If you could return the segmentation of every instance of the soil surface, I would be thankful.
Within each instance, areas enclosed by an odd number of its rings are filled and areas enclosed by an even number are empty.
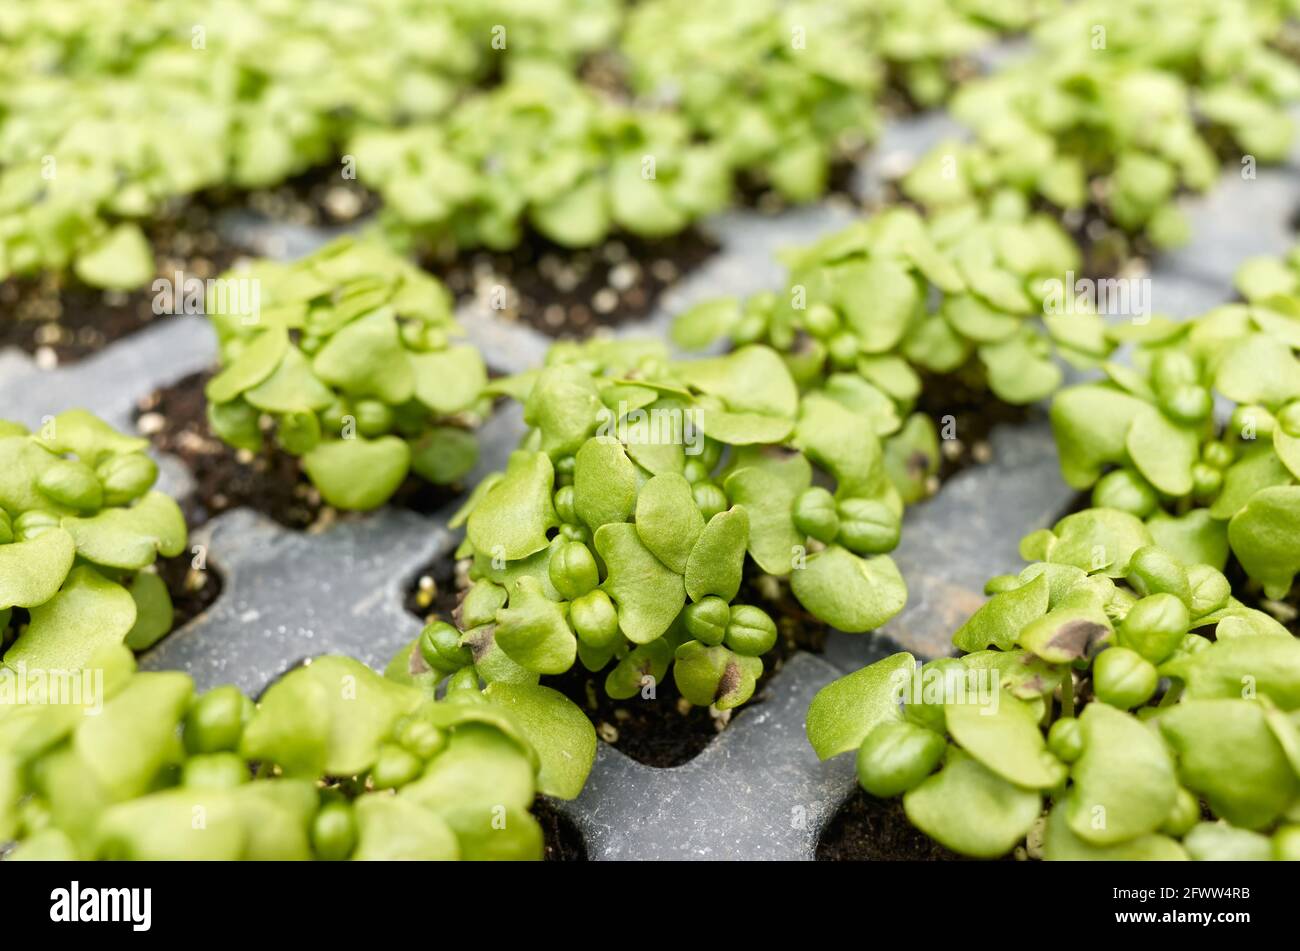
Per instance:
[[[187,552],[172,558],[159,558],[156,563],[158,573],[165,583],[172,597],[174,613],[173,632],[209,608],[221,593],[223,582],[219,573],[211,565],[199,570],[192,567],[193,556]]]
[[[46,369],[83,359],[117,340],[171,315],[173,307],[171,296],[156,293],[150,285],[131,291],[105,290],[84,285],[70,270],[64,273],[47,272],[35,278],[12,278],[0,284],[0,311],[13,317],[0,322],[0,350],[12,345],[34,356],[38,365]],[[198,198],[178,203],[145,226],[146,237],[155,249],[155,274],[174,284],[178,270],[185,280],[216,278],[247,252],[223,239],[215,230],[215,209]]]
[[[965,861],[964,857],[941,846],[909,823],[900,799],[880,800],[858,788],[822,832],[816,851],[816,859],[822,861]]]
[[[712,717],[709,708],[694,706],[681,697],[670,671],[664,681],[656,685],[654,699],[642,699],[640,693],[626,700],[614,700],[606,694],[604,686],[607,671],[590,673],[578,662],[564,674],[542,678],[542,683],[563,693],[583,710],[595,726],[599,737],[631,758],[647,766],[666,768],[681,765],[701,753],[726,725],[726,720]],[[757,691],[750,704],[759,700]],[[732,714],[743,712],[744,706]]]
[[[604,327],[613,327],[649,315],[662,293],[711,257],[718,246],[697,230],[689,230],[666,239],[648,240],[624,235],[608,239],[596,249],[566,249],[530,232],[516,249],[507,252],[465,251],[447,260],[426,260],[424,265],[442,279],[460,303],[477,302],[481,307],[495,309],[505,320],[522,322],[549,336],[564,339],[581,339]]]
[[[959,372],[941,376],[923,376],[921,391],[915,410],[931,417],[942,437],[945,416],[953,416],[955,438],[941,440],[941,463],[934,489],[949,478],[968,467],[987,463],[993,458],[989,438],[993,429],[1000,425],[1022,425],[1033,417],[1033,407],[1016,406],[1002,402],[993,396],[983,379]]]
[[[544,861],[588,861],[588,855],[582,835],[575,825],[555,808],[546,798],[539,796],[534,802],[531,812],[544,831]]]
[[[456,566],[450,558],[442,558],[419,572],[413,586],[408,590],[404,603],[406,610],[428,624],[438,619],[455,624],[453,614],[460,601],[460,592],[456,577]]]
[[[304,477],[296,458],[274,447],[269,439],[262,452],[255,454],[229,447],[210,431],[203,389],[212,374],[204,370],[156,392],[139,402],[136,429],[151,440],[154,449],[180,457],[196,483],[194,492],[180,504],[194,527],[231,508],[248,507],[291,529],[323,530],[341,515],[323,503],[317,490]],[[429,515],[451,501],[460,493],[455,486],[435,486],[413,476],[397,492],[390,503]]]
[[[171,201],[154,217],[140,223],[155,253],[155,275],[174,283],[179,270],[184,280],[217,278],[243,257],[276,253],[276,248],[249,248],[230,242],[217,228],[218,217],[226,211],[252,211],[270,219],[298,225],[330,226],[348,223],[376,209],[379,199],[356,181],[343,179],[339,167],[319,167],[271,189],[245,192],[230,188],[211,189]],[[44,369],[76,361],[179,310],[167,295],[159,299],[163,313],[155,313],[156,293],[150,285],[131,291],[104,290],[84,285],[70,270],[63,274],[48,272],[32,278],[13,278],[0,283],[0,311],[16,319],[0,322],[0,350],[11,345],[33,355]]]

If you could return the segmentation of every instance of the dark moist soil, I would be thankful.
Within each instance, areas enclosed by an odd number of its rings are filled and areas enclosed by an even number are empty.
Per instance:
[[[205,371],[188,376],[140,401],[135,424],[158,451],[173,454],[183,461],[195,482],[195,491],[181,503],[190,525],[198,526],[229,508],[248,507],[291,529],[322,530],[339,517],[335,510],[326,505],[302,473],[297,459],[273,446],[269,438],[262,452],[255,454],[231,448],[211,432],[206,416],[206,404],[203,389],[213,372]],[[396,493],[390,503],[429,515],[454,499],[460,491],[454,486],[435,486],[413,476]]]
[[[228,207],[242,207],[273,220],[301,226],[326,227],[346,225],[377,210],[381,203],[378,195],[353,178],[344,178],[342,164],[316,167],[277,186],[244,194],[234,191],[219,192],[215,199]]]
[[[140,223],[155,253],[155,275],[174,283],[176,273],[202,280],[219,276],[244,256],[277,253],[276,248],[250,248],[229,242],[216,228],[217,218],[227,210],[248,210],[274,220],[293,224],[322,226],[345,224],[377,208],[377,197],[353,180],[342,179],[341,167],[327,166],[310,171],[271,189],[249,192],[226,188],[212,189],[172,201],[156,217]],[[0,283],[0,312],[15,318],[0,322],[0,350],[11,345],[33,355],[46,368],[83,359],[111,343],[168,316],[154,313],[155,293],[151,286],[131,291],[102,290],[84,285],[70,270],[62,274],[50,272],[31,278],[12,278]]]
[[[436,561],[419,572],[413,584],[408,590],[404,602],[405,609],[426,624],[439,620],[455,624],[457,619],[452,615],[460,601],[460,593],[456,578],[456,566],[449,557]]]
[[[223,587],[223,581],[219,573],[210,565],[200,570],[192,568],[192,557],[188,552],[171,558],[159,558],[155,564],[158,573],[166,585],[172,598],[174,611],[173,630],[177,630],[205,611],[215,602]]]
[[[875,798],[859,788],[839,810],[823,832],[816,849],[816,859],[820,861],[967,861],[965,857],[946,849],[910,824],[899,799],[884,800]]]
[[[605,327],[612,327],[647,316],[662,293],[715,254],[717,245],[695,229],[664,239],[650,240],[624,235],[611,238],[594,249],[568,250],[531,232],[517,248],[507,252],[473,251],[444,260],[426,259],[423,263],[447,284],[459,303],[474,302],[497,311],[505,320],[522,322],[551,337],[561,339],[582,339]],[[497,286],[505,288],[503,306],[493,307]]]
[[[974,374],[959,371],[945,376],[923,375],[920,394],[915,410],[931,418],[942,436],[945,416],[953,416],[955,439],[940,439],[941,461],[934,488],[964,469],[989,462],[992,458],[990,435],[995,427],[1001,425],[1022,425],[1032,418],[1035,409],[1005,403],[993,396],[984,381]],[[918,460],[918,465],[924,466],[925,460]]]
[[[170,316],[153,312],[156,294],[150,285],[131,291],[102,290],[84,285],[70,270],[65,273],[46,272],[38,277],[12,278],[0,284],[0,312],[13,317],[0,322],[0,350],[11,345],[33,355],[43,368],[74,362],[103,349],[108,344]],[[247,250],[223,240],[214,227],[215,210],[196,198],[167,211],[146,226],[145,233],[155,250],[155,274],[174,284],[176,272],[202,280],[218,276],[245,254]]]
[[[575,825],[555,808],[546,798],[540,796],[534,801],[531,812],[542,828],[544,835],[544,861],[588,861],[588,856],[584,839]]]

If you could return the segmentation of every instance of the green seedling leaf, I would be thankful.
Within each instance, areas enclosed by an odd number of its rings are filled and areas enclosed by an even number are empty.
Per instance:
[[[882,455],[879,441],[873,430],[851,411],[835,400],[812,393],[803,401],[795,434],[796,445],[813,461],[823,466],[834,476],[841,491],[846,494],[868,493],[881,475]]]
[[[421,477],[436,485],[449,485],[457,482],[469,474],[478,460],[478,442],[472,432],[455,426],[435,426],[428,429],[409,444],[411,455],[411,470]]]
[[[0,545],[0,611],[15,607],[30,608],[47,602],[56,595],[72,567],[76,551],[75,541],[67,531],[55,528],[26,541]]]
[[[820,759],[824,760],[859,747],[878,723],[902,718],[900,702],[904,686],[909,683],[915,669],[915,659],[910,653],[900,652],[838,679],[819,690],[812,701],[807,714],[806,727],[808,739]]]
[[[415,397],[433,412],[445,416],[466,410],[479,398],[487,384],[487,372],[480,354],[473,346],[451,346],[444,350],[420,353],[409,353],[407,357],[413,369],[415,382]]]
[[[4,664],[12,668],[21,663],[29,669],[79,671],[104,645],[120,644],[134,625],[136,618],[135,604],[129,592],[119,585],[106,579],[90,566],[79,566],[70,571],[62,588],[53,598],[31,609],[29,626],[4,655]]]
[[[855,633],[876,629],[900,612],[907,598],[906,585],[893,560],[886,554],[863,559],[840,546],[833,546],[807,558],[806,567],[791,572],[791,588],[799,602],[817,617],[841,631]]]
[[[727,410],[737,414],[750,413],[792,423],[799,404],[797,389],[783,362],[776,352],[766,346],[746,346],[724,357],[684,362],[674,366],[682,380],[695,390],[721,399]],[[707,432],[710,425],[706,411],[704,424]],[[765,442],[778,442],[783,437],[779,435]]]
[[[1069,828],[1077,836],[1093,846],[1111,846],[1155,832],[1170,814],[1178,791],[1172,756],[1158,735],[1134,717],[1101,703],[1088,704],[1079,719],[1084,751],[1072,770],[1073,784],[1064,804]]]
[[[896,347],[904,336],[920,302],[920,287],[914,275],[899,262],[878,257],[865,263],[840,266],[834,271],[831,278],[837,305],[857,337],[864,353],[884,353]]]
[[[1184,837],[1184,844],[1190,857],[1196,861],[1269,861],[1273,859],[1272,843],[1268,837],[1243,829],[1237,829],[1222,823],[1203,822],[1198,824]]]
[[[1063,378],[1062,371],[1051,359],[1030,346],[1024,337],[1017,336],[1003,342],[983,345],[977,351],[988,372],[989,386],[998,398],[1015,405],[1024,405],[1046,398],[1059,388]]]
[[[724,481],[724,492],[732,502],[746,511],[749,519],[749,552],[759,567],[769,574],[784,576],[790,574],[793,551],[806,540],[795,528],[791,513],[796,498],[811,485],[813,469],[804,455],[792,455],[784,460],[772,460],[760,465],[744,466],[731,473]]]
[[[1280,815],[1300,789],[1300,782],[1282,747],[1268,725],[1264,708],[1253,701],[1238,699],[1188,700],[1163,713],[1159,720],[1161,732],[1179,757],[1179,773],[1184,785],[1203,796],[1216,814],[1239,828],[1258,829],[1268,826]]]
[[[385,308],[355,320],[335,333],[315,355],[311,368],[320,379],[355,397],[374,397],[390,405],[398,405],[411,398],[415,391],[415,372],[400,339],[397,323],[391,310]]]
[[[638,475],[637,468],[618,441],[609,437],[597,437],[586,442],[576,454],[574,477],[575,508],[578,516],[593,532],[608,523],[620,523],[630,518],[635,510],[637,499]]]
[[[1300,552],[1293,542],[1300,530],[1300,486],[1279,486],[1261,489],[1233,516],[1228,526],[1228,539],[1233,552],[1249,576],[1261,582],[1268,596],[1277,599],[1285,597],[1291,587],[1294,576],[1300,569]]]
[[[148,241],[138,226],[131,223],[122,223],[88,245],[76,258],[74,271],[79,279],[93,287],[117,290],[133,290],[147,284],[154,273],[154,256]]]
[[[683,476],[673,473],[665,473],[651,478],[643,485],[637,498],[635,518],[636,531],[641,541],[656,557],[677,574],[685,574],[688,557],[704,529],[704,519],[694,500],[690,484]]]
[[[1067,819],[1068,806],[1064,804],[1054,807],[1048,819],[1044,842],[1044,857],[1050,861],[1186,861],[1189,857],[1177,840],[1164,835],[1148,834],[1111,845],[1095,845],[1074,834]]]
[[[733,297],[724,297],[709,300],[693,306],[674,318],[671,331],[672,340],[680,348],[688,351],[701,350],[731,332],[741,317],[740,303]]]
[[[405,479],[410,467],[411,453],[407,444],[396,436],[385,436],[375,439],[354,438],[324,440],[302,457],[303,469],[329,505],[345,510],[365,511],[377,508],[388,500]]]
[[[1275,451],[1271,451],[1266,445],[1257,449],[1247,450],[1244,455],[1225,470],[1223,488],[1209,510],[1211,516],[1218,520],[1232,519],[1258,491],[1275,486],[1284,486],[1293,482],[1293,474]]]
[[[1060,456],[1063,478],[1074,489],[1090,488],[1108,465],[1122,461],[1127,451],[1127,438],[1133,422],[1149,406],[1144,401],[1115,388],[1097,384],[1066,387],[1055,396],[1050,413],[1053,432]]]
[[[1226,566],[1229,550],[1227,526],[1222,520],[1215,519],[1209,510],[1197,508],[1181,516],[1173,516],[1163,512],[1158,512],[1148,519],[1146,524],[1156,545],[1170,554],[1185,566],[1208,565],[1220,570]]]
[[[345,777],[364,773],[377,761],[380,744],[389,737],[398,719],[424,702],[422,691],[386,679],[353,659],[326,655],[286,674],[267,690],[243,734],[241,752],[247,759],[275,763],[287,774],[311,778],[321,775]]]
[[[61,525],[75,540],[78,553],[84,559],[107,567],[135,570],[152,564],[159,554],[169,558],[178,554],[185,549],[187,534],[184,517],[175,501],[158,491],[149,491],[139,502],[128,508],[109,508],[87,518],[64,517]]]
[[[1137,413],[1126,437],[1125,446],[1134,464],[1144,477],[1161,492],[1176,497],[1189,495],[1193,488],[1192,468],[1199,458],[1199,440],[1194,430],[1174,424],[1153,406]]]
[[[1100,572],[1111,578],[1122,578],[1126,572],[1130,558],[1137,549],[1152,543],[1150,532],[1140,520],[1130,514],[1108,509],[1089,509],[1066,516],[1052,528],[1057,540],[1049,551],[1047,560],[1054,563],[1072,565],[1090,573]]]
[[[948,849],[979,858],[994,858],[1009,852],[1027,833],[1039,814],[1042,802],[1041,794],[1012,785],[960,751],[953,751],[945,767],[904,796],[904,807],[910,822]]]
[[[553,457],[576,453],[596,428],[606,410],[602,402],[593,377],[578,366],[562,364],[545,368],[537,378],[524,407],[524,421],[541,433],[541,449]]]
[[[1047,749],[1033,709],[1006,691],[1001,691],[986,702],[982,698],[970,697],[950,699],[943,705],[948,732],[964,750],[993,772],[1020,787],[1046,790],[1056,787],[1065,779],[1066,769]]]
[[[673,669],[675,683],[682,694],[689,702],[701,706],[714,706],[719,710],[732,709],[748,701],[753,694],[758,677],[762,675],[763,665],[760,658],[740,655],[720,645],[708,646],[696,640],[688,640],[676,650]]]
[[[511,457],[504,475],[482,498],[470,514],[468,522],[468,536],[475,549],[493,558],[503,558],[511,561],[524,558],[546,548],[548,544],[547,532],[559,524],[552,498],[554,475],[552,464],[544,453],[517,451]]]
[[[1001,651],[1011,650],[1022,628],[1047,614],[1049,602],[1049,575],[1044,571],[1029,582],[1011,590],[996,594],[973,615],[954,635],[953,642],[958,649],[967,652],[980,651],[992,646]]]
[[[259,383],[242,392],[244,399],[252,406],[267,413],[280,414],[317,412],[330,406],[335,398],[333,392],[320,381],[312,371],[310,364],[298,348],[290,344],[285,350],[282,358],[273,372]]]
[[[467,723],[455,729],[446,750],[433,759],[422,777],[402,789],[399,798],[405,798],[439,815],[453,829],[460,843],[462,859],[537,858],[541,853],[541,831],[526,813],[536,793],[534,769],[518,742],[497,728],[482,723]],[[505,829],[501,829],[494,810],[483,807],[486,802],[505,808]]]
[[[1300,395],[1300,365],[1288,346],[1264,334],[1251,334],[1230,345],[1218,365],[1215,377],[1215,388],[1230,399],[1240,404],[1282,405]]]
[[[283,328],[274,327],[263,331],[244,344],[236,356],[227,361],[221,372],[211,379],[205,387],[205,394],[210,404],[226,404],[268,378],[280,364],[290,346],[287,332]]]
[[[546,596],[538,580],[524,575],[512,588],[508,607],[497,610],[495,642],[517,663],[529,670],[544,674],[560,674],[571,667],[576,657],[576,640],[566,621],[562,606]]]
[[[612,523],[601,526],[594,535],[594,544],[609,573],[601,587],[615,603],[618,609],[620,630],[635,644],[646,644],[662,636],[680,613],[686,596],[683,578],[659,561],[640,540],[636,526],[625,523]]]
[[[522,735],[538,754],[540,765],[537,777],[538,792],[564,799],[575,799],[584,786],[596,752],[596,734],[592,723],[575,704],[557,691],[543,686],[520,684],[492,683],[483,691],[488,700],[504,709],[516,723]]]
[[[1184,696],[1189,700],[1210,699],[1229,699],[1259,695],[1266,696],[1281,709],[1288,711],[1300,708],[1300,641],[1291,637],[1248,635],[1243,637],[1221,638],[1208,648],[1187,658],[1178,674],[1185,682]]]
[[[126,799],[143,794],[171,755],[176,728],[183,717],[193,693],[193,684],[188,676],[175,672],[137,673],[119,693],[106,703],[101,715],[85,718],[73,737],[73,748],[110,801]]]
[[[165,582],[154,572],[141,571],[136,574],[129,589],[136,608],[136,621],[125,637],[125,645],[134,651],[142,651],[152,646],[171,630],[174,617],[173,604]]]
[[[712,594],[729,602],[736,597],[741,583],[750,522],[747,510],[737,505],[728,510],[715,514],[704,527],[690,552],[685,565],[684,580],[687,594],[693,602]]]
[[[357,861],[451,861],[462,857],[456,834],[442,817],[405,797],[374,793],[360,797],[356,802],[357,844],[353,857]]]

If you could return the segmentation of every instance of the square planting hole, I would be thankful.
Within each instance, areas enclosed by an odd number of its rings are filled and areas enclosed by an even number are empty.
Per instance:
[[[799,649],[821,654],[830,629],[804,611],[790,593],[788,586],[775,578],[750,571],[736,601],[761,606],[777,623],[779,635],[776,647],[764,656],[765,670],[750,701],[735,710],[722,712],[689,703],[678,691],[670,670],[664,681],[654,685],[652,697],[648,688],[628,699],[616,700],[607,695],[603,684],[612,665],[598,672],[590,672],[578,662],[564,674],[541,677],[541,684],[557,690],[574,702],[591,720],[600,739],[636,761],[650,767],[671,768],[692,760],[738,717],[766,701],[769,680]],[[456,625],[460,593],[468,584],[468,560],[457,564],[449,556],[436,559],[416,572],[403,597],[406,610],[425,624],[439,619]]]
[[[192,525],[201,524],[225,511],[241,507],[251,509],[290,529],[320,531],[339,519],[364,517],[364,513],[342,513],[325,504],[302,472],[298,459],[277,447],[269,434],[260,453],[230,447],[210,430],[204,388],[215,372],[210,369],[188,376],[143,398],[136,407],[135,424],[138,432],[149,439],[154,450],[179,458],[195,483],[193,493],[181,505]],[[441,511],[464,493],[465,484],[435,485],[411,474],[387,504],[428,515]]]
[[[714,255],[719,247],[700,231],[692,229],[664,239],[649,240],[627,235],[612,236],[594,249],[566,249],[530,231],[518,247],[508,252],[478,251],[443,260],[432,258],[423,262],[452,291],[458,305],[475,304],[484,311],[491,311],[504,321],[525,324],[550,337],[560,339],[582,339],[604,329],[638,321],[651,314],[661,296]]]

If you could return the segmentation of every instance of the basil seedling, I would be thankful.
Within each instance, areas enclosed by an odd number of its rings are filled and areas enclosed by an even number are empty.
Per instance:
[[[909,821],[947,848],[973,857],[994,858],[1021,846],[1048,860],[1223,859],[1249,845],[1253,858],[1285,858],[1292,855],[1296,810],[1300,803],[1300,766],[1293,755],[1300,725],[1300,642],[1273,619],[1233,598],[1225,577],[1211,565],[1192,564],[1171,580],[1178,593],[1150,593],[1154,574],[1175,575],[1173,554],[1154,545],[1145,524],[1131,513],[1094,508],[1069,516],[1022,547],[1047,554],[1012,579],[994,579],[992,596],[953,636],[962,656],[919,664],[909,653],[898,653],[822,688],[806,717],[809,740],[822,759],[857,749],[857,773],[864,789],[879,797],[901,796]],[[1203,803],[1218,822],[1200,821]]]
[[[221,371],[206,386],[212,430],[233,446],[255,452],[264,445],[262,417],[270,417],[279,448],[301,458],[303,469],[327,503],[341,509],[366,510],[382,505],[412,472],[433,483],[444,484],[463,478],[477,459],[477,444],[468,427],[487,412],[485,366],[475,348],[451,340],[460,331],[451,316],[451,299],[440,283],[382,246],[343,238],[290,265],[262,262],[250,271],[229,274],[226,280],[255,289],[232,306],[214,297],[208,309],[221,344]]]
[[[187,531],[180,509],[169,496],[152,489],[158,469],[145,452],[147,441],[121,434],[85,410],[71,410],[48,419],[37,432],[0,419],[0,612],[0,641],[5,645],[4,665],[78,671],[100,645],[124,642],[136,651],[146,649],[171,630],[174,609],[165,583],[152,568],[156,558],[176,556],[186,549]],[[24,625],[17,625],[14,608],[23,612]]]
[[[782,359],[768,347],[751,346],[717,359],[671,362],[659,344],[596,340],[583,345],[557,344],[544,367],[487,387],[520,400],[530,431],[504,471],[483,482],[454,520],[468,529],[459,555],[472,559],[473,592],[494,591],[495,612],[463,612],[460,642],[473,654],[462,662],[490,682],[532,682],[580,663],[593,672],[610,668],[605,685],[610,696],[626,699],[673,670],[676,683],[688,701],[728,709],[748,701],[779,634],[776,622],[760,607],[738,601],[746,565],[788,581],[794,594],[812,614],[846,631],[869,631],[900,610],[906,589],[887,551],[895,545],[903,501],[887,476],[879,440],[848,403],[820,394],[802,401]],[[835,521],[818,520],[814,536],[805,498],[820,492]],[[814,464],[836,483],[836,492],[813,488]],[[440,669],[446,651],[428,663]]]
[[[267,860],[418,859],[540,859],[543,851],[542,829],[528,811],[538,793],[570,799],[581,790],[595,753],[595,731],[582,712],[554,690],[528,685],[460,683],[443,701],[399,664],[387,678],[346,657],[323,656],[277,680],[256,704],[229,686],[196,696],[190,677],[180,673],[137,673],[126,649],[111,644],[97,649],[85,668],[95,689],[53,702],[8,696],[0,710],[0,841],[14,842],[13,859]]]

